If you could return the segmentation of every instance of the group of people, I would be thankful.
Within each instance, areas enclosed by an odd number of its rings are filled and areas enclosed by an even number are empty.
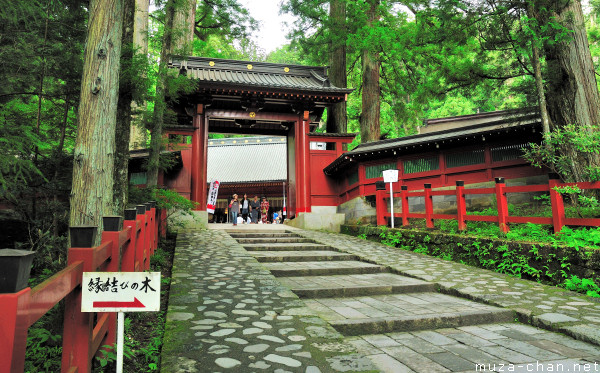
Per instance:
[[[264,224],[268,223],[269,203],[265,196],[261,196],[261,201],[259,201],[258,196],[254,196],[254,200],[249,200],[245,193],[243,199],[239,199],[237,194],[234,194],[229,204],[229,208],[234,226],[244,223],[255,224],[259,224],[259,215],[260,217],[260,222]],[[273,219],[274,223],[279,223],[282,218],[281,212],[278,213],[274,213]]]

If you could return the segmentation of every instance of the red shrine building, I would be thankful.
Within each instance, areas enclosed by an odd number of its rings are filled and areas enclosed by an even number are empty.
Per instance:
[[[458,179],[468,184],[492,182],[495,177],[504,177],[508,184],[540,183],[545,177],[545,171],[531,167],[522,157],[521,149],[530,143],[541,141],[541,125],[538,113],[531,109],[476,114],[457,117],[426,120],[417,135],[363,144],[349,152],[344,150],[355,134],[327,134],[315,132],[327,107],[345,100],[353,90],[331,86],[326,67],[307,66],[189,57],[188,61],[175,61],[169,66],[197,82],[196,91],[179,99],[172,107],[177,116],[177,124],[166,128],[169,137],[180,139],[180,166],[162,176],[162,184],[199,203],[197,213],[201,227],[208,222],[207,199],[209,175],[220,169],[230,177],[218,194],[224,206],[229,193],[265,194],[275,198],[286,197],[287,217],[292,225],[304,228],[337,230],[346,221],[376,214],[373,204],[377,181],[382,181],[382,171],[391,168],[398,169],[400,177],[394,189],[399,190],[401,185],[408,185],[410,189],[422,188],[424,183],[430,183],[435,188],[452,187]],[[278,150],[263,157],[252,152],[251,143],[262,137],[246,138],[209,139],[208,133],[235,134],[265,136],[278,144]],[[262,160],[257,175],[268,174],[270,168],[280,170],[278,176],[254,177],[246,161],[254,155]],[[282,163],[287,170],[281,172]]]

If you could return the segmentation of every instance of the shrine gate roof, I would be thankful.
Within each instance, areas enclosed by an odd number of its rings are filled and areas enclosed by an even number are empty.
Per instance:
[[[327,76],[327,67],[311,66],[234,60],[203,57],[189,57],[184,61],[175,60],[170,64],[170,68],[178,68],[189,77],[198,80],[203,87],[226,87],[250,89],[270,89],[295,92],[329,94],[342,97],[354,90],[352,89],[334,87]]]

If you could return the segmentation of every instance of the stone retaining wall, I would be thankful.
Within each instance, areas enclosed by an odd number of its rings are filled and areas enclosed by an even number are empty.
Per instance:
[[[441,232],[399,228],[401,229],[385,229],[387,241],[392,243],[397,247],[500,272],[553,285],[561,285],[565,279],[575,275],[581,278],[590,278],[600,285],[600,250],[587,248],[560,247],[541,243],[519,242],[443,233]],[[384,240],[380,236],[383,228],[370,226],[343,225],[341,231],[354,236],[363,235],[368,239],[380,242]]]

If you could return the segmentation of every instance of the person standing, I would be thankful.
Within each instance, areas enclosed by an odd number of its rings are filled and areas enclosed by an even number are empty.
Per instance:
[[[253,224],[257,224],[258,222],[259,213],[260,209],[260,201],[258,200],[258,196],[254,196],[254,200],[250,202],[251,221]]]
[[[268,220],[269,203],[266,198],[266,197],[262,196],[262,201],[260,205],[261,215],[261,220],[263,224],[266,224]]]
[[[233,224],[235,227],[237,224],[237,215],[239,214],[240,210],[240,205],[237,194],[234,194],[232,199],[230,202],[229,206]]]
[[[250,204],[246,194],[245,193],[243,199],[241,202],[241,212],[244,225],[245,224],[247,220],[249,212],[250,206]]]

